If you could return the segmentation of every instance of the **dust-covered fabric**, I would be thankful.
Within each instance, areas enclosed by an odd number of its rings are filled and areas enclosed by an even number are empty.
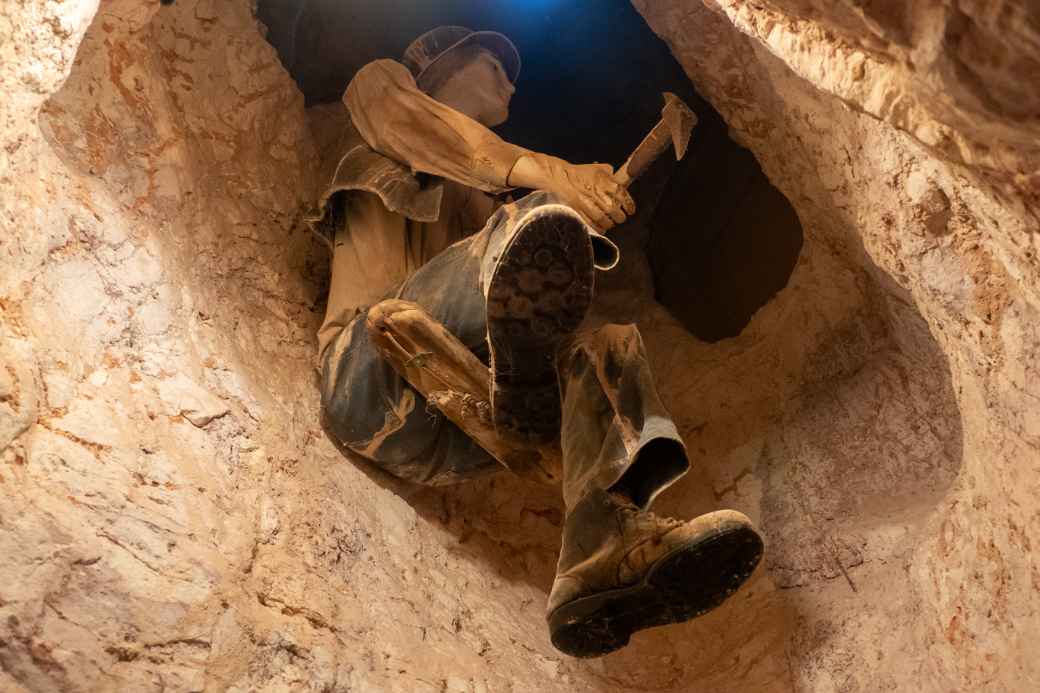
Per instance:
[[[506,192],[509,171],[526,150],[505,142],[481,124],[420,92],[407,68],[393,60],[371,62],[356,74],[343,97],[351,120],[336,145],[344,150],[308,221],[333,247],[333,277],[325,320],[319,331],[319,360],[333,335],[348,325],[360,306],[370,304],[451,244],[480,229],[499,203],[488,193]]]
[[[609,325],[580,331],[558,362],[562,412],[560,427],[564,469],[563,494],[569,508],[592,487],[607,489],[642,459],[639,473],[627,487],[641,506],[687,471],[687,463],[680,436],[657,394],[640,335],[634,325]],[[342,447],[360,455],[398,477],[425,484],[450,484],[500,471],[502,467],[462,431],[435,409],[381,358],[366,329],[364,313],[360,313],[334,336],[322,359],[322,424],[329,436]],[[498,209],[481,231],[449,247],[402,282],[397,289],[380,298],[396,298],[416,302],[487,364],[488,359],[486,311],[483,285],[505,240],[514,233],[514,226],[529,210],[558,200],[548,193],[538,192]]]

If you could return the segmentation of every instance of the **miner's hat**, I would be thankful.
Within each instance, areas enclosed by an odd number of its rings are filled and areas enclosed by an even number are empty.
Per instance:
[[[476,31],[460,26],[440,26],[423,34],[413,41],[404,52],[402,61],[417,80],[435,63],[448,52],[467,45],[476,44],[486,48],[500,60],[510,81],[515,83],[520,71],[521,63],[519,54],[514,44],[503,34],[490,31]]]

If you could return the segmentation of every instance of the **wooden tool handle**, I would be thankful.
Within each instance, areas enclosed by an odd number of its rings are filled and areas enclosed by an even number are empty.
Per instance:
[[[623,165],[616,172],[615,177],[622,186],[628,187],[632,181],[644,172],[649,166],[671,143],[671,135],[667,124],[661,120],[651,131],[637,147]]]

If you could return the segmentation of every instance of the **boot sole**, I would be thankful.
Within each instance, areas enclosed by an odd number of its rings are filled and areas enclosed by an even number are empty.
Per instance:
[[[603,592],[575,600],[556,609],[548,618],[552,644],[567,655],[585,658],[603,656],[628,644],[632,633],[652,627],[683,622],[704,614],[720,605],[746,581],[760,561],[763,549],[762,539],[748,525],[737,525],[724,528],[708,537],[679,548],[658,560],[649,570],[641,583],[630,587]]]
[[[558,350],[584,320],[592,299],[594,274],[592,248],[585,225],[572,212],[542,207],[532,211],[506,247],[490,282],[487,298],[488,339],[491,353],[491,403],[495,428],[534,443],[548,442],[558,437],[560,421],[560,396],[555,361]]]

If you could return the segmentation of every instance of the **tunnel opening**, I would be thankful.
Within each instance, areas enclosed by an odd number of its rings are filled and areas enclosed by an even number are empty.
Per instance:
[[[640,213],[612,232],[627,259],[612,276],[602,276],[600,286],[649,292],[697,337],[708,342],[739,335],[754,314],[788,283],[802,245],[802,228],[790,203],[771,185],[752,154],[729,138],[727,123],[698,93],[666,45],[626,0],[571,3],[557,1],[488,3],[471,0],[428,1],[395,0],[379,3],[325,0],[259,0],[257,15],[268,28],[267,37],[318,117],[311,120],[327,132],[344,110],[337,105],[352,75],[367,62],[382,57],[398,58],[411,40],[436,25],[455,24],[503,32],[517,44],[523,63],[508,121],[497,130],[507,141],[577,163],[606,162],[619,167],[660,117],[663,91],[678,94],[699,116],[686,157],[678,163],[668,152],[632,188]],[[330,156],[334,138],[318,136],[320,154]]]

